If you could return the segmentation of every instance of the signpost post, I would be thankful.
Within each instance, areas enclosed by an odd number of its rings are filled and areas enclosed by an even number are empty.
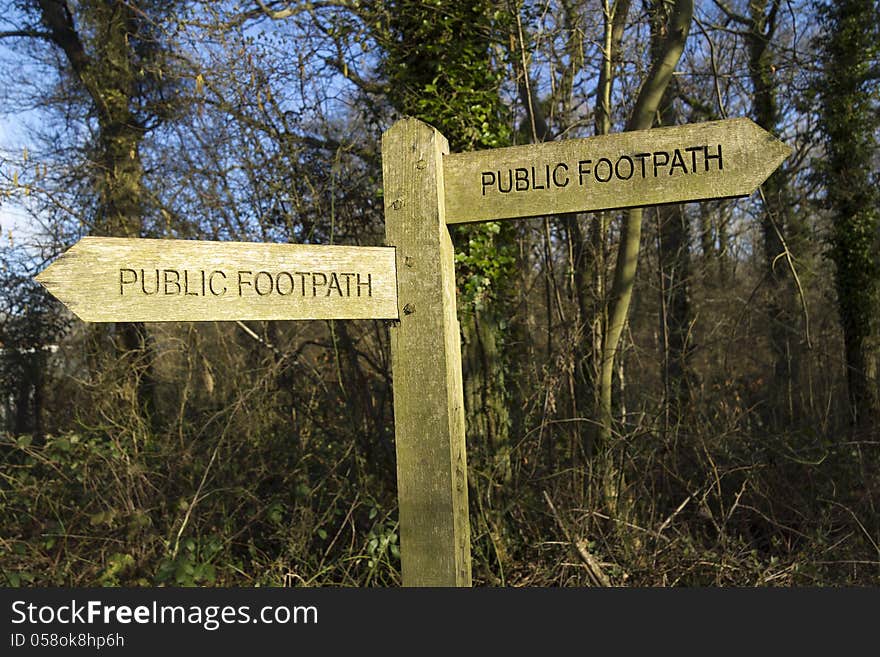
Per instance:
[[[391,330],[391,342],[402,571],[403,583],[408,586],[471,586],[471,572],[464,411],[459,326],[457,318],[453,251],[444,209],[443,156],[448,152],[447,141],[437,130],[415,119],[403,119],[386,132],[382,141],[383,178],[387,243],[397,247],[399,292],[402,309],[399,324]]]
[[[790,148],[745,118],[470,153],[449,154],[445,137],[428,125],[411,118],[399,121],[382,136],[382,153],[386,227],[387,247],[329,246],[84,237],[36,278],[85,322],[123,322],[324,319],[398,319],[391,331],[394,406],[403,584],[407,586],[471,586],[471,570],[464,412],[459,326],[457,318],[453,249],[447,224],[541,216],[750,195],[790,154]]]

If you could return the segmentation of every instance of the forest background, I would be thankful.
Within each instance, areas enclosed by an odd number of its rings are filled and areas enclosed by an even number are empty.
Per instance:
[[[752,198],[454,227],[466,405],[470,515],[475,584],[496,586],[880,585],[880,156],[880,7],[875,0],[666,0],[283,1],[9,0],[0,3],[0,214],[0,585],[393,586],[401,582],[388,324],[376,321],[83,324],[33,282],[32,277],[83,235],[334,244],[382,245],[384,238],[380,137],[401,116],[414,116],[440,129],[456,152],[746,116],[790,145],[794,153]]]

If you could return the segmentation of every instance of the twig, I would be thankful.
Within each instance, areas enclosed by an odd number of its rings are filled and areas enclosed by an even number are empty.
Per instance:
[[[693,492],[691,495],[687,496],[675,510],[660,525],[656,532],[658,538],[662,533],[671,523],[690,501],[694,496]]]
[[[587,572],[594,585],[606,587],[611,587],[612,585],[610,580],[603,570],[600,563],[587,549],[587,541],[583,539],[573,539],[570,534],[566,526],[561,519],[547,492],[542,491],[550,511],[563,533],[568,543],[572,545],[586,567]]]
[[[260,336],[243,322],[237,320],[235,323],[246,333],[255,340],[272,351],[278,356],[283,356],[283,353],[274,345],[270,343]]]
[[[853,510],[843,504],[840,503],[833,500],[826,500],[830,503],[843,509],[849,513],[860,529],[865,536],[874,548],[876,552],[880,555],[880,546],[871,535],[859,519]]]
[[[804,336],[808,349],[812,349],[812,342],[810,328],[810,318],[807,303],[800,279],[795,266],[792,255],[780,229],[777,224],[774,218],[773,213],[768,207],[766,198],[762,186],[759,186],[758,190],[768,217],[779,241],[783,249],[783,251],[775,257],[771,265],[771,269],[775,268],[776,261],[781,258],[785,258],[793,277],[801,303],[804,322]]]

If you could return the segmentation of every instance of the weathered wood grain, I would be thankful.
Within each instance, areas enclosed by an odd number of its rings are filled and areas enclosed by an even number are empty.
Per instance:
[[[444,155],[446,219],[447,224],[635,207],[749,195],[772,173],[791,152],[789,147],[746,118],[734,119],[506,148]]]
[[[37,280],[85,322],[132,322],[322,319],[397,319],[396,263],[393,248],[141,239],[85,237],[37,276]]]
[[[402,569],[404,586],[471,586],[471,573],[464,415],[459,328],[457,317],[453,248],[444,218],[442,154],[449,151],[445,137],[429,126],[414,119],[404,119],[385,132],[382,141],[383,176],[387,243],[397,248],[400,321],[391,331],[392,363]]]

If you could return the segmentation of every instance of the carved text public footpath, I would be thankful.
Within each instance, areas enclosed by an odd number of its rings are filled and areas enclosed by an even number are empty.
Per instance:
[[[228,269],[136,269],[125,267],[119,269],[119,292],[121,296],[142,295],[222,297],[231,294],[239,297],[275,295],[279,297],[372,297],[372,273],[324,271],[279,271]]]
[[[541,164],[502,170],[496,169],[481,172],[482,195],[486,196],[496,192],[503,194],[564,188],[573,182],[577,185],[583,187],[592,183],[608,183],[614,181],[626,181],[633,179],[659,178],[669,176],[695,174],[712,170],[723,171],[723,156],[721,143],[712,147],[705,145],[687,146],[682,149],[676,148],[671,151],[636,152],[592,159],[580,159],[576,163],[558,162]]]

